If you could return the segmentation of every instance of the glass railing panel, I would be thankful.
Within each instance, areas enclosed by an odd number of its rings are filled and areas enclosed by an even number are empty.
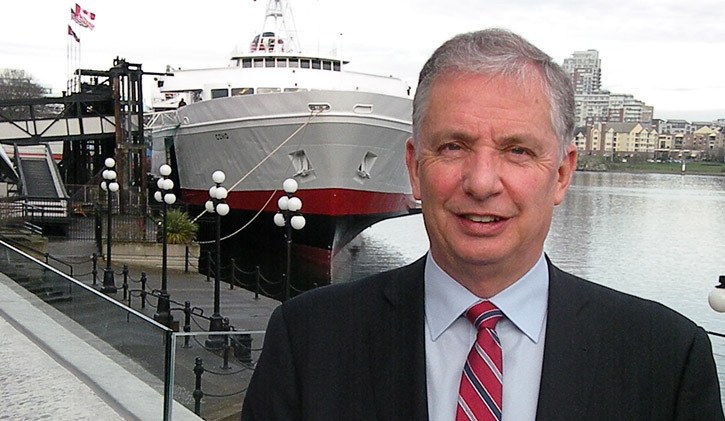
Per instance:
[[[94,378],[90,365],[106,374],[113,373],[109,380],[102,375],[92,379],[103,390],[124,404],[123,398],[133,407],[133,400],[151,402],[152,419],[163,419],[165,384],[166,340],[171,341],[170,330],[152,319],[124,305],[89,286],[82,283],[4,243],[0,243],[0,271],[25,290],[28,297],[38,297],[27,302],[73,335],[58,335],[57,340],[75,343],[72,352],[82,353],[81,357],[70,355],[70,363],[83,372]],[[129,390],[129,385],[139,386]]]
[[[174,384],[174,399],[198,415],[207,420],[239,419],[243,400],[256,363],[260,354],[264,338],[264,331],[233,331],[220,335],[207,332],[176,333]]]

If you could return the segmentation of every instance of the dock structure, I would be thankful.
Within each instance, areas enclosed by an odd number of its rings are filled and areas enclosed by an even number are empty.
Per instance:
[[[104,71],[79,69],[75,72],[80,81],[78,92],[72,92],[59,97],[27,98],[0,100],[0,143],[4,147],[0,151],[0,178],[8,184],[8,195],[11,201],[30,205],[33,219],[42,224],[62,224],[70,215],[71,196],[82,186],[98,187],[106,158],[113,157],[117,163],[118,181],[122,187],[118,208],[123,208],[132,196],[134,204],[146,204],[146,176],[148,172],[145,149],[142,78],[144,74],[140,65],[116,58],[111,69]]]

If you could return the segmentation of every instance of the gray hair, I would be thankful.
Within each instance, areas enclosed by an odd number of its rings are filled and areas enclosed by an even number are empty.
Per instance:
[[[543,88],[549,103],[551,123],[559,142],[560,156],[564,156],[568,146],[572,142],[574,129],[574,93],[572,84],[568,74],[545,53],[518,35],[504,29],[488,29],[458,35],[447,41],[437,49],[424,65],[420,73],[418,86],[413,101],[413,136],[417,143],[421,123],[424,116],[431,86],[437,77],[448,72],[485,74],[489,76],[502,75],[517,77],[523,79],[531,75],[532,68],[540,72],[543,82]]]

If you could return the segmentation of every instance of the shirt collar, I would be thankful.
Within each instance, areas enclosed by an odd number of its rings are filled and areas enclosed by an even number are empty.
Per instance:
[[[543,252],[535,265],[522,277],[504,290],[489,299],[496,305],[513,324],[535,343],[538,343],[547,309],[549,277],[546,261]],[[471,306],[481,300],[442,270],[428,252],[424,275],[426,320],[432,340],[436,340],[446,329]]]

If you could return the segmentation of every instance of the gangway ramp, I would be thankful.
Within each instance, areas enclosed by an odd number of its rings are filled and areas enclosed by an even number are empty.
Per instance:
[[[115,136],[115,125],[111,117],[105,116],[86,116],[79,118],[74,117],[66,118],[56,118],[29,120],[17,120],[9,122],[0,122],[0,142],[11,142],[21,144],[35,144],[39,142],[62,141],[72,137],[80,137],[85,136],[96,140],[100,135]]]
[[[44,143],[46,154],[42,157],[23,157],[22,149],[27,146],[14,144],[15,157],[15,163],[19,179],[18,192],[19,197],[27,206],[30,210],[30,218],[32,222],[43,227],[54,226],[59,226],[63,227],[69,223],[69,197],[62,181],[61,174],[52,156],[50,147]]]

